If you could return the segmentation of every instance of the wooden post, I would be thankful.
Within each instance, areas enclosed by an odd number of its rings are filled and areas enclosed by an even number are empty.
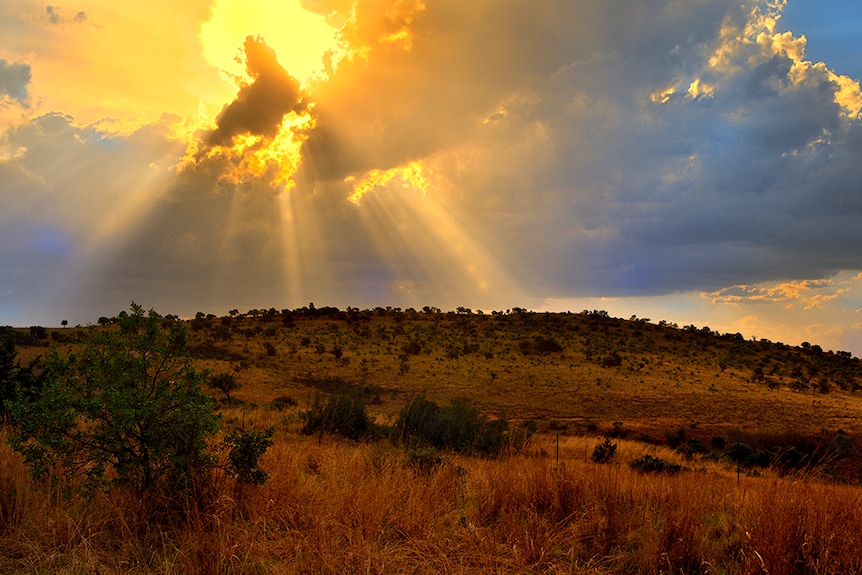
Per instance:
[[[555,447],[556,461],[557,466],[559,463],[559,432],[557,432],[556,435],[556,445]]]

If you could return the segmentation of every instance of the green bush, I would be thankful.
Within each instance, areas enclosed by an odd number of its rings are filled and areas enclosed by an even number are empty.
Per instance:
[[[562,345],[552,338],[537,336],[532,338],[519,341],[518,344],[519,349],[523,355],[559,353],[563,350]]]
[[[226,436],[225,443],[229,448],[228,457],[228,471],[242,483],[258,485],[265,483],[269,475],[266,471],[259,468],[259,461],[269,447],[273,445],[272,436],[275,431],[271,428],[263,431],[245,431],[239,434],[231,433]]]
[[[396,423],[396,431],[402,440],[435,447],[439,449],[449,449],[465,453],[470,452],[490,455],[502,452],[509,444],[508,424],[502,420],[489,421],[463,399],[453,399],[449,405],[442,407],[420,394],[412,400],[401,412]]]
[[[36,480],[53,470],[65,477],[84,476],[86,487],[94,488],[110,483],[127,485],[142,492],[157,488],[162,493],[187,492],[198,475],[212,465],[213,459],[207,450],[207,441],[218,429],[218,416],[213,413],[213,400],[200,390],[207,375],[195,369],[186,346],[186,332],[181,323],[163,319],[151,309],[148,313],[133,302],[130,313],[120,313],[116,328],[90,328],[82,350],[64,357],[55,351],[49,355],[43,373],[41,390],[29,396],[21,394],[8,406],[18,426],[9,443],[22,454]]]
[[[11,327],[2,327],[0,330],[0,418],[4,417],[7,413],[7,403],[15,397],[17,385],[17,379],[19,366],[16,360],[17,354],[15,343],[15,333]]]
[[[592,460],[597,463],[610,463],[613,459],[615,457],[618,445],[606,438],[604,441],[596,445],[591,455]]]
[[[228,373],[219,373],[209,377],[206,383],[210,388],[218,390],[225,394],[226,402],[229,408],[231,405],[231,393],[239,389],[241,385],[235,375]]]
[[[352,392],[333,394],[324,402],[320,394],[316,395],[308,411],[304,413],[305,422],[301,431],[307,435],[326,432],[357,440],[370,436],[373,431],[373,425],[366,411],[366,401],[359,392]]]
[[[430,447],[413,449],[406,452],[404,458],[404,465],[423,475],[427,475],[431,473],[436,469],[448,463],[448,459],[435,449]]]
[[[631,468],[642,473],[678,473],[681,469],[681,465],[646,454],[630,462]]]
[[[270,404],[270,407],[278,411],[282,411],[288,408],[297,406],[298,402],[292,397],[287,395],[281,395],[274,398]]]

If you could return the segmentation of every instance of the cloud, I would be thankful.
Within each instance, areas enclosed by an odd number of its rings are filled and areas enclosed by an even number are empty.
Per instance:
[[[838,298],[842,294],[849,291],[850,287],[841,287],[831,280],[827,279],[793,281],[764,286],[749,286],[741,285],[727,287],[709,294],[702,294],[714,303],[749,304],[760,304],[779,303],[790,309],[800,302],[806,310],[821,308],[824,303]]]
[[[28,99],[28,86],[31,81],[31,68],[29,64],[15,63],[10,63],[4,59],[0,59],[0,96],[4,95],[15,100],[20,104],[24,104]]]
[[[87,14],[83,11],[77,12],[74,17],[66,18],[61,15],[61,8],[58,6],[46,5],[46,13],[48,21],[52,24],[70,23],[79,23],[87,21]]]
[[[248,79],[238,81],[238,92],[236,98],[222,108],[215,121],[216,128],[200,130],[194,134],[183,161],[178,164],[177,175],[166,184],[164,191],[166,197],[178,199],[200,195],[228,193],[237,185],[263,193],[276,193],[293,186],[293,177],[298,159],[298,150],[305,125],[314,120],[298,81],[279,65],[276,54],[262,39],[248,36],[244,44]]]
[[[841,270],[862,270],[862,231],[860,86],[830,66],[806,61],[804,31],[776,32],[782,3],[717,0],[695,2],[552,0],[543,3],[441,0],[303,0],[339,28],[339,52],[330,54],[327,72],[301,87],[260,37],[245,38],[246,77],[209,109],[221,109],[214,123],[181,142],[177,119],[152,115],[122,136],[97,129],[89,109],[86,122],[63,113],[45,115],[4,135],[0,147],[0,184],[6,213],[39,223],[19,251],[32,257],[43,281],[58,251],[39,252],[35,246],[58,245],[87,264],[93,296],[125,308],[137,288],[177,309],[301,304],[308,297],[338,305],[466,305],[475,309],[528,307],[547,298],[658,296],[683,292],[710,294],[710,305],[754,303],[817,313],[852,300],[838,279]],[[83,90],[91,79],[106,102],[166,98],[171,112],[183,113],[204,97],[182,85],[182,69],[202,70],[190,47],[173,43],[145,66],[147,81],[112,89],[127,63],[131,71],[146,37],[130,45],[102,83],[92,74],[65,83]],[[207,3],[199,1],[169,38],[197,38],[189,24],[206,18]],[[91,28],[46,26],[42,26],[66,40]],[[82,55],[110,54],[93,34],[94,49]],[[119,204],[116,214],[91,207]],[[116,107],[97,109],[104,116],[114,115]]]
[[[207,138],[207,142],[212,145],[230,145],[235,136],[246,134],[272,138],[278,133],[285,115],[291,112],[299,113],[304,111],[306,105],[301,92],[299,82],[288,74],[278,63],[275,52],[260,38],[247,37],[244,44],[248,75],[251,79],[251,83],[241,83],[237,98],[223,108],[216,119],[217,127]]]
[[[457,196],[459,212],[475,216],[476,233],[508,268],[527,270],[535,291],[562,297],[567,294],[646,295],[797,277],[823,277],[860,266],[862,199],[855,184],[862,176],[857,159],[862,132],[850,94],[858,87],[824,66],[804,61],[804,39],[774,30],[779,13],[756,2],[732,3],[717,1],[682,3],[652,0],[633,8],[629,2],[556,2],[537,8],[515,3],[470,2],[356,2],[341,37],[356,53],[337,65],[331,77],[312,87],[319,124],[304,145],[303,165],[316,179],[339,181],[420,161],[440,178],[427,194]]]

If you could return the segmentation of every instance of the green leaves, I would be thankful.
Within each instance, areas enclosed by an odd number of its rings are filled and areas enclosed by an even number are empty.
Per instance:
[[[273,443],[271,438],[274,432],[272,428],[262,431],[245,431],[239,434],[231,433],[226,436],[225,442],[230,448],[228,454],[228,469],[240,482],[257,485],[265,483],[269,475],[266,471],[259,468],[259,460]]]
[[[41,391],[29,398],[20,397],[10,403],[10,411],[20,425],[10,444],[23,455],[37,480],[51,469],[70,479],[81,476],[86,487],[93,488],[109,483],[125,484],[143,492],[154,487],[176,489],[188,487],[192,478],[213,463],[207,451],[207,441],[218,429],[218,416],[213,413],[213,402],[200,388],[207,375],[195,369],[185,344],[185,330],[179,322],[165,320],[152,310],[147,312],[133,302],[130,313],[120,313],[117,328],[91,328],[82,349],[65,357],[55,353],[48,356]]]

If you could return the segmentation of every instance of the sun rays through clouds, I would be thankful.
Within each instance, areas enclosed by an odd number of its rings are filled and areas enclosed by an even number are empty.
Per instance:
[[[862,163],[862,94],[848,54],[812,59],[807,53],[829,54],[801,24],[782,25],[797,0],[593,1],[393,0],[191,0],[180,5],[163,0],[127,6],[100,0],[48,10],[33,0],[0,4],[0,257],[0,315],[12,323],[41,309],[75,308],[83,322],[140,300],[185,315],[201,310],[303,305],[312,300],[340,306],[467,306],[475,309],[538,308],[585,300],[684,308],[709,319],[719,312],[741,326],[806,331],[820,314],[838,328],[816,332],[842,342],[859,331],[856,299],[862,240]],[[806,302],[790,296],[788,285],[811,292]],[[848,288],[829,292],[828,280]]]

